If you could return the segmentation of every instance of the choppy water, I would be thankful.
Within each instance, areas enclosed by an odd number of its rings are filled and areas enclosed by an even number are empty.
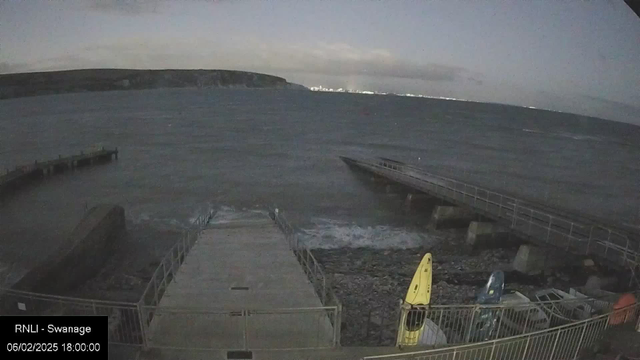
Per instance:
[[[2,244],[1,260],[28,262],[40,258],[72,229],[88,206],[99,203],[118,203],[125,207],[129,223],[167,230],[185,227],[198,215],[212,208],[219,211],[214,221],[229,221],[257,210],[258,206],[275,204],[286,211],[291,221],[301,227],[302,237],[317,247],[355,246],[396,247],[417,246],[431,237],[415,225],[420,215],[405,216],[399,209],[402,198],[375,191],[338,159],[339,155],[365,155],[389,157],[421,166],[438,173],[453,174],[483,184],[627,223],[638,223],[640,216],[640,127],[572,115],[495,105],[397,97],[268,90],[221,90],[165,89],[161,90],[72,94],[16,99],[0,101],[0,169],[88,149],[94,145],[120,148],[121,154],[117,162],[55,177],[6,199],[0,207],[0,233]]]

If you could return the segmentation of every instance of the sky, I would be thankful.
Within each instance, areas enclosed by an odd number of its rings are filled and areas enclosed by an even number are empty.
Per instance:
[[[593,116],[640,125],[640,20],[622,0],[539,0],[535,1],[515,0],[484,1],[438,0],[409,1],[275,0],[266,1],[226,0],[125,1],[121,0],[0,0],[0,73],[104,67],[149,69],[172,68],[232,69],[262,72],[282,76],[291,82],[313,86],[427,95],[528,106]]]

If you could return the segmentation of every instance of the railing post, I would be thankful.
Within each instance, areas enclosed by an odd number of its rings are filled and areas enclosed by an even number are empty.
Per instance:
[[[324,275],[322,277],[323,286],[322,293],[322,305],[325,306],[326,306],[326,279]]]
[[[143,345],[143,349],[148,349],[147,335],[146,322],[146,315],[140,302],[138,302],[136,307],[139,319],[140,328]]]
[[[578,345],[577,345],[575,353],[573,359],[575,360],[578,358],[579,352],[580,351],[586,330],[588,322],[585,322],[583,327],[583,331],[581,334]]]
[[[340,346],[340,342],[341,320],[341,315],[342,311],[341,304],[337,304],[335,305],[334,316],[334,320],[333,324],[334,328],[334,332],[333,347],[337,347]]]
[[[549,357],[550,360],[552,360],[556,349],[559,338],[561,331],[558,331],[551,354]]]
[[[513,229],[516,227],[517,211],[518,200],[516,199],[514,203],[514,208],[512,216],[512,224],[511,228]]]
[[[466,334],[467,333],[465,342],[468,343],[470,342],[471,334],[473,328],[475,317],[476,311],[477,313],[479,309],[479,305],[475,305],[473,310],[472,313],[472,317],[471,315],[470,321],[468,325],[468,329],[466,330]]]
[[[243,350],[247,351],[248,349],[248,336],[247,325],[248,319],[247,321],[248,314],[248,310],[244,310],[242,311],[243,317]]]
[[[530,342],[531,336],[529,336],[528,335],[527,340],[524,350],[522,358],[522,360],[525,360],[526,358],[527,353],[529,344]]]
[[[496,344],[495,340],[494,339],[491,351],[489,358],[489,360],[492,360],[495,352]]]

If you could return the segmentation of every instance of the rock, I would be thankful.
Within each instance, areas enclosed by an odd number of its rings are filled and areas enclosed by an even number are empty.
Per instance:
[[[369,322],[375,324],[379,326],[382,325],[383,319],[382,321],[382,317],[378,314],[372,314],[370,318],[369,317]]]
[[[610,286],[616,283],[617,281],[616,277],[601,278],[597,276],[593,275],[588,277],[588,279],[585,285],[585,288],[592,290],[599,290],[604,288],[605,287]]]
[[[587,259],[583,260],[583,266],[586,267],[591,267],[595,266],[595,262],[591,259]]]
[[[548,285],[552,284],[555,280],[555,277],[551,276],[547,278],[547,283]]]

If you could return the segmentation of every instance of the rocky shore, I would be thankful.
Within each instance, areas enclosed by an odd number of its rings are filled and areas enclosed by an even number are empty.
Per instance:
[[[67,295],[82,298],[107,300],[112,301],[135,302],[139,301],[153,274],[162,259],[169,250],[182,236],[181,232],[174,230],[161,230],[143,226],[134,226],[128,223],[128,231],[109,260],[100,273]]]
[[[550,287],[565,289],[574,286],[583,286],[587,275],[581,275],[572,268],[559,269],[537,276],[528,276],[512,271],[511,262],[517,251],[516,247],[491,249],[474,252],[466,250],[464,230],[437,231],[440,241],[428,248],[400,249],[347,248],[335,249],[314,249],[313,253],[325,271],[335,293],[343,304],[342,345],[350,346],[394,345],[398,317],[397,313],[400,301],[405,295],[417,266],[425,253],[430,252],[433,257],[433,269],[432,304],[474,304],[476,294],[486,282],[492,271],[501,269],[506,275],[506,288],[516,289],[526,295],[532,296],[535,291]]]

